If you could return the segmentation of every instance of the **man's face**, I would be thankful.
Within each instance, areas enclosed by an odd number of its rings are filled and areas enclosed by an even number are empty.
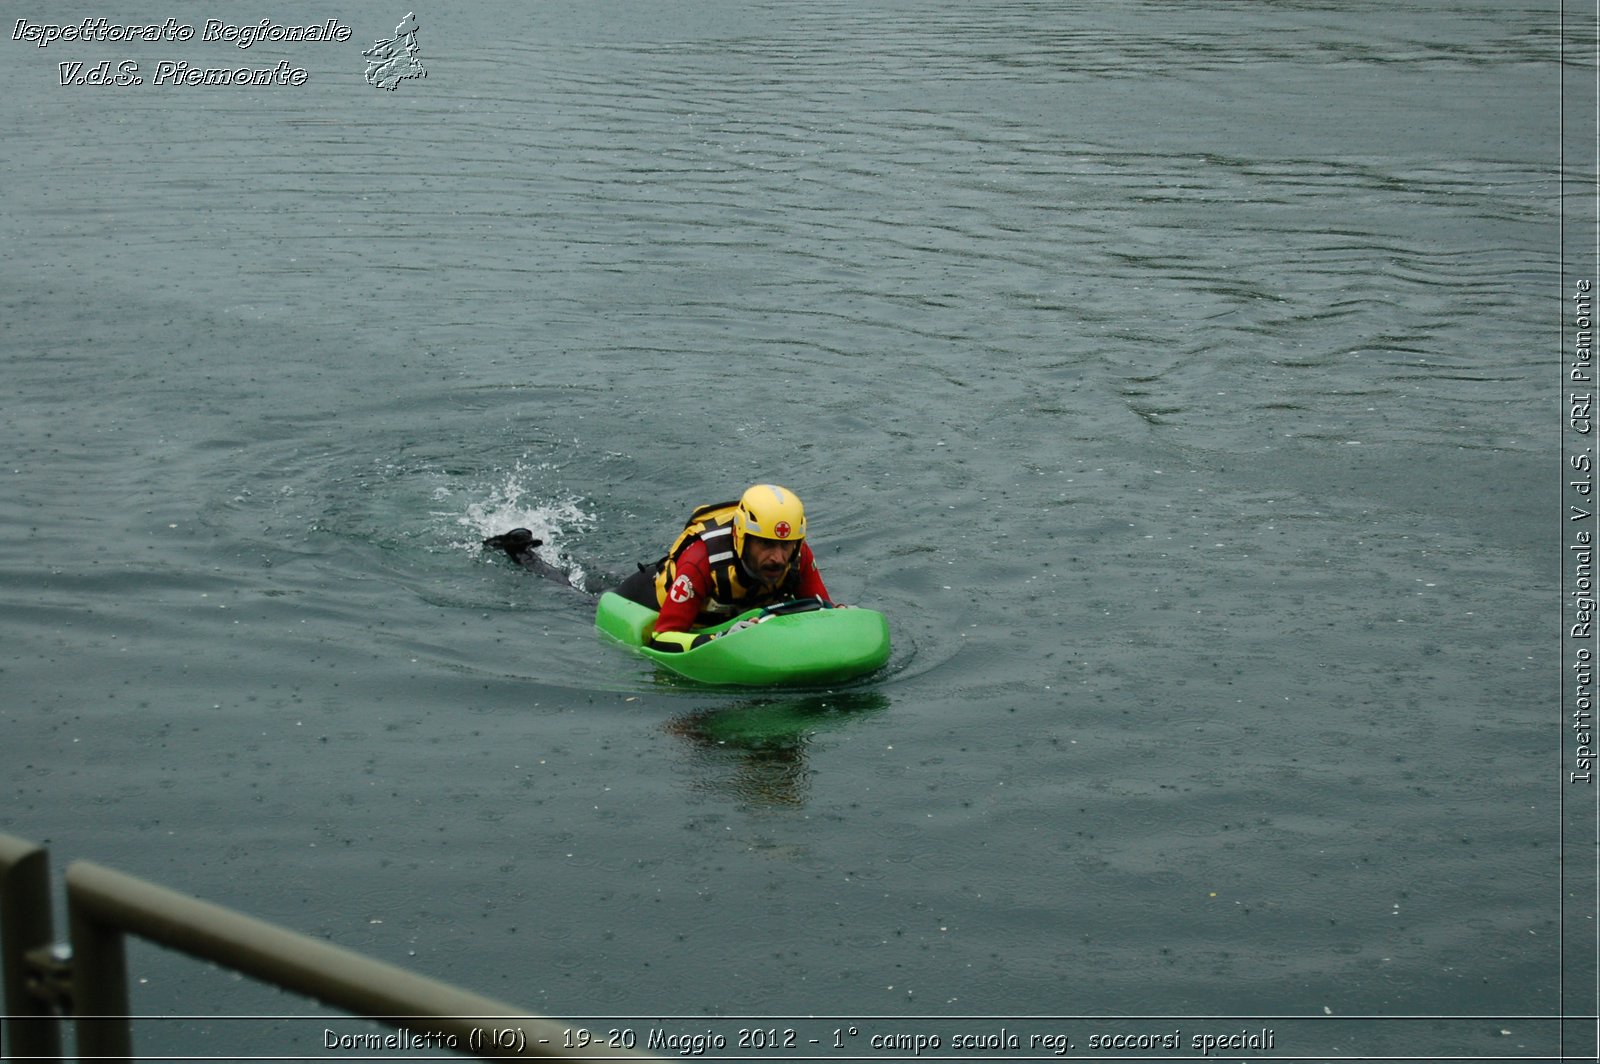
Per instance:
[[[783,542],[747,536],[743,554],[746,569],[765,585],[772,586],[779,583],[798,549],[798,541]]]

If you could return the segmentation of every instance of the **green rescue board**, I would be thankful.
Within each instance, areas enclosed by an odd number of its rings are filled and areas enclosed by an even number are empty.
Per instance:
[[[887,620],[881,613],[865,608],[835,608],[813,598],[749,611],[704,631],[718,636],[702,646],[680,652],[662,652],[646,647],[658,613],[611,591],[600,595],[595,627],[676,674],[704,684],[779,685],[837,682],[871,672],[889,660],[890,642]],[[743,621],[755,622],[735,631],[728,630]]]

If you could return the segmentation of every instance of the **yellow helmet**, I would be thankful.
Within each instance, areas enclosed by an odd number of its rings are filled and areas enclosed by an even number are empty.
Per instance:
[[[773,484],[758,484],[747,489],[740,499],[733,516],[734,546],[736,554],[743,554],[745,535],[786,543],[795,543],[805,539],[806,524],[802,502],[788,489]]]

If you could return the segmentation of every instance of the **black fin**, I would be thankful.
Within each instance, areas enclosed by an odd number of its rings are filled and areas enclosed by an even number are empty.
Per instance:
[[[513,560],[521,564],[527,564],[526,558],[534,549],[541,545],[543,541],[534,537],[530,530],[525,528],[516,528],[506,533],[488,538],[483,541],[484,547],[503,551]]]

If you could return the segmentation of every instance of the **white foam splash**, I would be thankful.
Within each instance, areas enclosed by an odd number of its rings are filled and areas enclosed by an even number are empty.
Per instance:
[[[452,520],[467,536],[455,545],[464,550],[479,551],[483,539],[520,527],[529,529],[543,544],[535,550],[546,561],[567,571],[570,582],[579,588],[584,585],[584,570],[569,556],[561,558],[563,543],[573,535],[594,526],[595,514],[585,509],[580,499],[571,496],[551,497],[539,493],[541,467],[526,467],[519,465],[498,484],[490,486],[482,497],[469,499],[462,510],[442,512],[439,516]]]

